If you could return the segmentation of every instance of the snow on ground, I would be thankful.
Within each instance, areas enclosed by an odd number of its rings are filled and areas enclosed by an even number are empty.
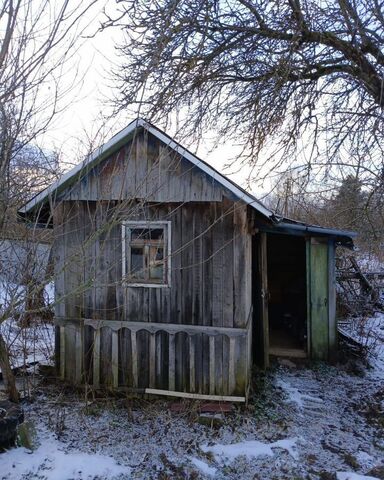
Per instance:
[[[361,480],[384,479],[384,313],[352,323],[354,338],[366,339],[371,349],[371,368],[360,365],[353,360],[345,361],[343,365],[331,366],[321,363],[311,365],[278,363],[266,374],[256,372],[253,392],[247,407],[238,407],[212,427],[200,422],[195,403],[189,403],[184,413],[171,413],[167,401],[150,401],[142,399],[94,399],[72,391],[66,385],[43,382],[35,389],[33,397],[23,403],[26,418],[33,423],[36,434],[36,447],[32,452],[22,447],[0,454],[0,480],[60,480],[165,479],[324,480]],[[44,334],[33,327],[22,334],[14,321],[8,321],[2,326],[7,328],[15,359],[33,354],[36,360],[39,356],[37,345],[53,345],[53,327],[49,326]]]
[[[49,322],[39,321],[28,327],[21,328],[19,321],[11,316],[0,324],[0,331],[6,343],[9,347],[11,364],[13,368],[19,368],[31,364],[40,363],[51,364],[54,353],[54,325]],[[21,311],[24,306],[25,300],[25,287],[11,284],[13,283],[3,281],[0,276],[0,312],[9,310],[16,314]],[[45,288],[45,298],[48,305],[52,304],[54,300],[53,283],[48,283]],[[15,308],[11,308],[14,304]]]
[[[190,457],[191,463],[203,474],[209,477],[215,477],[217,473],[217,469],[213,467],[211,467],[205,462],[199,459],[192,457]]]
[[[294,459],[298,459],[296,448],[297,438],[292,439],[286,439],[280,440],[270,443],[264,443],[256,440],[248,441],[225,445],[216,444],[212,446],[205,445],[201,446],[201,450],[206,453],[213,453],[217,462],[227,465],[240,456],[250,459],[261,456],[268,456],[272,457],[275,453],[275,449],[279,449],[286,450]]]
[[[46,434],[41,440],[41,444],[36,450],[32,451],[22,448],[14,449],[1,454],[0,461],[1,468],[0,475],[2,479],[37,478],[43,478],[49,480],[61,480],[94,478],[98,476],[104,477],[110,479],[117,478],[122,475],[130,476],[130,468],[121,466],[112,458],[98,453],[90,454],[65,451],[66,446],[54,438],[52,434]]]
[[[337,475],[337,480],[376,480],[376,477],[361,475],[351,472],[338,472]]]
[[[40,384],[33,399],[23,404],[26,416],[35,426],[40,445],[32,454],[20,447],[0,457],[0,480],[32,479],[47,480],[65,478],[55,475],[65,465],[67,478],[82,479],[191,479],[320,480],[384,478],[383,400],[384,396],[383,382],[347,362],[344,366],[331,366],[321,363],[310,367],[298,364],[293,368],[278,364],[266,375],[256,374],[254,389],[248,407],[237,407],[233,413],[223,416],[222,424],[211,427],[200,423],[195,404],[189,403],[184,413],[170,412],[169,403],[163,400],[125,399],[103,399],[87,402],[83,394],[76,393],[59,384]],[[301,402],[290,401],[292,392]]]
[[[18,322],[12,319],[8,319],[0,325],[0,330],[4,339],[9,347],[11,364],[13,368],[19,368],[25,365],[38,363],[51,364],[54,353],[54,326],[52,323],[40,322],[28,327],[21,328]]]
[[[384,312],[377,312],[373,317],[361,317],[351,318],[347,324],[347,322],[343,323],[342,331],[350,336],[364,346],[369,350],[369,360],[371,367],[370,375],[378,378],[384,380]]]
[[[280,379],[276,382],[276,385],[284,390],[288,397],[287,401],[295,404],[301,411],[307,403],[323,403],[323,399],[306,394],[301,393],[298,389],[292,386],[284,380]]]
[[[374,254],[373,253],[369,253],[357,252],[357,259],[359,266],[363,272],[367,273],[370,272],[379,272],[384,270],[384,265],[383,261]]]

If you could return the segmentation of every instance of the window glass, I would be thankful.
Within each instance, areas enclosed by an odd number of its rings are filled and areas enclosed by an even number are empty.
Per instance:
[[[135,247],[131,247],[131,271],[130,273],[132,277],[137,279],[141,279],[145,278],[144,275],[144,249],[142,248]]]

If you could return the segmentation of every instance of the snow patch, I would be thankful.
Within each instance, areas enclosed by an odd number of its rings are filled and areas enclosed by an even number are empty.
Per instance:
[[[64,451],[65,445],[57,441],[52,437],[47,437],[36,450],[32,452],[24,448],[19,448],[13,449],[1,454],[1,478],[4,480],[22,478],[22,477],[31,478],[34,476],[42,480],[84,480],[96,478],[94,477],[111,479],[116,478],[120,475],[130,475],[130,468],[118,465],[113,458],[100,454],[77,453],[67,452]]]
[[[287,394],[289,403],[295,403],[298,407],[300,409],[304,408],[305,404],[305,401],[317,403],[323,403],[323,400],[320,398],[305,394],[300,393],[298,389],[294,387],[287,382],[280,379],[276,383],[278,387],[282,388],[283,391]]]
[[[212,446],[204,445],[200,448],[205,453],[210,452],[214,455],[217,461],[223,460],[225,464],[232,462],[236,458],[240,456],[244,456],[250,459],[261,456],[274,456],[275,452],[272,449],[281,449],[286,450],[296,461],[298,457],[296,448],[297,438],[293,438],[291,439],[284,439],[268,444],[256,440],[240,442],[235,444],[223,445],[217,444]]]
[[[199,471],[205,475],[214,477],[215,476],[217,472],[216,468],[212,467],[211,467],[205,462],[201,460],[194,457],[190,457],[191,462]]]
[[[336,477],[337,475],[337,480],[380,480],[376,477],[368,476],[359,474],[352,472],[337,472]]]
[[[361,467],[365,467],[369,468],[373,466],[375,463],[375,461],[373,457],[366,452],[364,451],[359,451],[358,453],[357,451],[356,457],[358,461],[358,463]]]

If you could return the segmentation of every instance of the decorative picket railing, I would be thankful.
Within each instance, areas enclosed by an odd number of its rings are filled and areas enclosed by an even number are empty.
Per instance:
[[[146,388],[214,395],[245,395],[249,377],[251,349],[251,313],[245,328],[235,328],[177,324],[151,323],[87,319],[72,320],[60,318],[55,320],[60,329],[60,369],[61,377],[77,383],[87,383],[96,388],[107,386],[114,389],[125,388],[142,390]]]

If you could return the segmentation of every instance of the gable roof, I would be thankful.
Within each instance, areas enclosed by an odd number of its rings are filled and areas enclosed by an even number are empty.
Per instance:
[[[37,209],[51,198],[55,197],[64,190],[78,181],[82,178],[94,167],[103,160],[114,153],[133,136],[136,129],[142,127],[172,149],[208,175],[220,184],[227,189],[239,199],[256,209],[259,213],[268,218],[273,218],[274,212],[266,207],[252,195],[231,180],[224,176],[206,162],[202,160],[178,143],[165,133],[150,123],[138,117],[110,140],[87,156],[84,161],[77,165],[48,187],[34,197],[19,210],[19,213],[24,216],[30,212]]]
[[[17,211],[22,218],[27,218],[34,213],[38,218],[41,211],[48,205],[62,192],[86,176],[94,167],[117,151],[132,138],[137,128],[143,128],[153,135],[167,146],[186,159],[229,191],[237,198],[253,208],[272,224],[273,231],[277,233],[308,235],[319,235],[332,237],[337,242],[348,247],[353,248],[353,239],[357,234],[354,232],[334,229],[311,225],[279,216],[265,206],[254,196],[223,175],[214,168],[182,146],[168,135],[144,119],[137,118],[107,142],[95,150],[81,162],[48,187],[36,195]],[[271,230],[265,227],[265,231]]]

